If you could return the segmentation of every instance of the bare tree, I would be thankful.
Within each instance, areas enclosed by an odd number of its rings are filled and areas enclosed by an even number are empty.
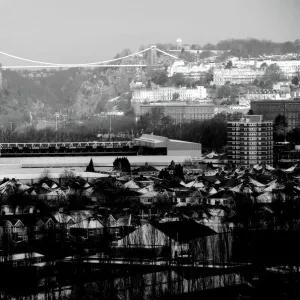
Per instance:
[[[45,180],[51,179],[52,175],[51,177],[51,172],[50,170],[45,168],[41,173],[39,178],[39,182],[41,182]]]
[[[76,177],[77,177],[75,172],[71,170],[66,169],[65,168],[59,176],[61,186],[62,185],[66,184],[68,181],[72,181],[76,179]]]

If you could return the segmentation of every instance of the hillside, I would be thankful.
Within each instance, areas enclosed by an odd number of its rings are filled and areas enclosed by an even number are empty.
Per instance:
[[[144,68],[98,68],[92,69],[74,68],[66,70],[42,70],[34,71],[30,70],[19,72],[4,70],[3,73],[4,89],[0,96],[0,118],[5,120],[18,119],[24,120],[28,119],[28,113],[31,112],[34,118],[44,118],[54,114],[54,112],[68,108],[69,114],[71,111],[74,117],[79,118],[88,116],[102,111],[107,101],[112,98],[128,92],[130,90],[129,83],[133,80],[140,80],[146,83],[150,73]],[[219,59],[224,60],[229,55],[233,55],[242,57],[275,54],[283,54],[293,52],[300,53],[300,39],[292,42],[277,43],[265,40],[249,39],[227,39],[214,44],[207,44],[201,47],[195,44],[190,46],[193,49],[206,50],[226,50],[226,52],[220,55]],[[145,64],[149,58],[149,53],[145,52],[144,54],[134,57],[127,58],[115,63],[124,64]],[[158,62],[163,67],[171,63],[172,59],[158,53]],[[174,47],[174,45],[165,43],[167,44],[157,44],[158,48],[167,51]],[[116,55],[116,57],[122,57],[131,53],[130,49],[125,49]],[[187,55],[190,53],[182,53]]]
[[[130,90],[129,84],[134,77],[141,71],[134,68],[122,68],[118,69],[112,68],[99,68],[91,70],[87,70],[77,69],[50,71],[48,75],[47,70],[35,72],[23,72],[20,74],[14,71],[6,70],[3,71],[3,91],[0,95],[0,117],[6,116],[7,122],[13,118],[16,123],[16,115],[19,123],[27,120],[30,111],[34,119],[39,118],[49,118],[49,114],[53,115],[55,111],[60,111],[67,108],[72,117],[79,118],[88,116],[103,110],[106,103],[109,99],[120,95]]]

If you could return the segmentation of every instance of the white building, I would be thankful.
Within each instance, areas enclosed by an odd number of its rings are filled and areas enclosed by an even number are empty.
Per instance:
[[[233,68],[231,69],[214,69],[213,76],[213,81],[211,82],[212,86],[214,84],[219,85],[223,85],[227,82],[229,82],[233,84],[237,84],[248,83],[252,82],[256,79],[261,79],[264,75],[265,71],[260,69],[244,68]]]
[[[250,100],[245,98],[240,98],[239,101],[239,105],[242,106],[250,107]]]
[[[265,63],[269,66],[273,64],[277,64],[280,68],[282,71],[284,76],[288,79],[290,79],[297,75],[300,71],[300,60],[273,60],[267,59],[269,60],[261,60],[257,61],[257,65],[258,69],[263,63]]]
[[[233,66],[239,68],[252,67],[256,66],[257,62],[255,59],[231,59]]]
[[[247,100],[286,100],[291,99],[291,93],[289,92],[285,92],[278,90],[271,90],[265,89],[263,90],[249,91],[244,95]]]
[[[102,112],[98,114],[94,114],[94,117],[110,117],[108,116],[115,117],[122,117],[124,116],[124,112],[122,111],[111,111],[107,112]]]
[[[142,82],[136,81],[132,81],[130,84],[130,89],[131,91],[137,89],[145,88],[145,86]]]
[[[241,59],[239,60],[234,58],[229,60],[231,60],[234,68],[230,69],[223,70],[219,76],[229,76],[229,74],[237,78],[237,73],[243,74],[244,73],[252,79],[252,75],[250,75],[249,71],[252,67],[252,73],[255,74],[255,72],[264,73],[264,70],[259,69],[264,63],[268,66],[273,64],[277,64],[280,68],[285,78],[290,79],[300,74],[300,60],[279,60],[263,59],[257,60],[252,58],[248,59]],[[216,75],[220,73],[217,69]],[[246,79],[244,79],[244,83],[246,83]],[[241,69],[243,71],[237,71]],[[224,71],[228,71],[225,74]],[[217,84],[219,83],[214,83]]]
[[[207,93],[206,89],[202,86],[198,86],[195,88],[189,88],[191,89],[186,88],[166,87],[154,89],[144,89],[134,90],[132,97],[132,102],[138,102],[142,103],[146,102],[169,101],[173,100],[173,96],[175,93],[179,94],[179,101],[182,100],[182,101],[191,100],[204,99],[207,97]]]
[[[297,75],[300,70],[300,60],[284,60],[280,61],[272,61],[272,62],[277,64],[281,69],[286,78],[290,79]]]
[[[175,74],[180,73],[187,77],[195,79],[198,79],[206,73],[212,68],[216,67],[217,64],[212,62],[210,63],[193,63],[187,64],[182,60],[177,60],[169,67],[168,72],[168,76],[171,77]]]

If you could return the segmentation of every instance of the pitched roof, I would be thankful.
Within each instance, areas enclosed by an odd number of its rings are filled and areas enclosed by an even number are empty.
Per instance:
[[[232,197],[233,196],[231,192],[230,191],[222,190],[214,194],[208,196],[207,198],[216,199],[227,199]]]
[[[188,242],[197,238],[203,237],[215,234],[216,232],[211,229],[208,227],[197,223],[191,220],[187,220],[183,221],[167,222],[153,224],[153,226],[160,230],[161,231],[172,239],[177,241],[180,242]]]
[[[124,184],[124,188],[134,189],[138,189],[141,187],[136,184],[138,183],[136,183],[132,180],[131,180],[129,181],[128,182]]]

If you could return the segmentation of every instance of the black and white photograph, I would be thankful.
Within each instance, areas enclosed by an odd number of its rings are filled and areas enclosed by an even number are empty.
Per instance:
[[[0,300],[221,300],[300,300],[300,82],[300,0],[71,0],[0,0]]]

